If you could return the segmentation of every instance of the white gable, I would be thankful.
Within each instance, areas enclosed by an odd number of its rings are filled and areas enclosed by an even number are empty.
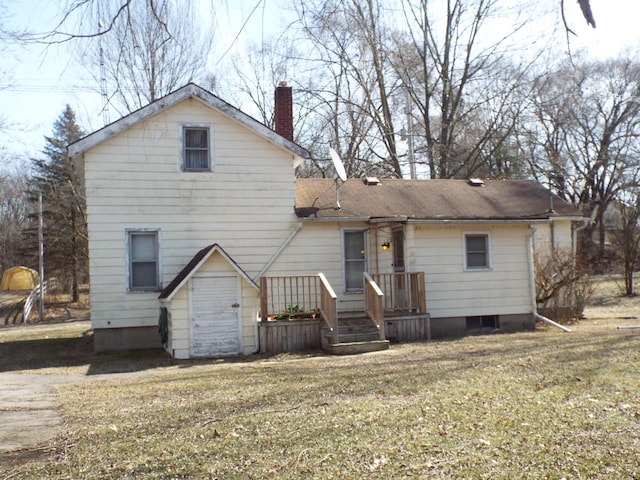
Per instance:
[[[294,163],[294,167],[298,165],[308,156],[308,152],[303,148],[285,138],[248,115],[195,84],[191,83],[142,108],[69,145],[68,149],[71,157],[77,156],[149,118],[189,98],[193,98],[216,110],[228,118],[250,129],[266,140],[293,154],[296,158]]]

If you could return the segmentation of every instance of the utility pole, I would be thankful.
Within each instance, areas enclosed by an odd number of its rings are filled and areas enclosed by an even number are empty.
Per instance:
[[[40,294],[39,305],[39,315],[40,323],[43,323],[44,305],[44,249],[43,226],[43,205],[42,192],[39,192],[38,197],[39,221],[39,274],[40,278],[39,289]]]
[[[405,85],[406,89],[406,107],[405,111],[407,118],[407,130],[408,152],[408,158],[410,173],[410,179],[416,179],[416,173],[414,153],[413,127],[412,110],[412,103],[410,87],[407,82]]]

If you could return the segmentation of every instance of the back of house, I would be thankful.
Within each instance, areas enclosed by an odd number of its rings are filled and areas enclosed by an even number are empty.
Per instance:
[[[366,309],[365,278],[380,286],[386,325],[397,329],[402,319],[418,318],[429,326],[402,338],[416,339],[455,336],[490,329],[513,331],[534,328],[534,311],[532,252],[537,244],[574,246],[574,230],[581,213],[556,197],[553,209],[549,208],[549,192],[532,181],[501,181],[357,179],[295,179],[295,169],[309,154],[293,141],[291,89],[283,84],[276,91],[276,128],[275,132],[196,85],[190,84],[69,146],[70,153],[84,169],[89,236],[92,322],[96,350],[161,347],[178,358],[249,354],[259,350],[261,338],[276,331],[273,319],[303,309],[313,313],[314,320],[297,333],[303,340],[294,347],[286,337],[277,349],[310,346],[344,326],[323,324],[321,304],[331,297],[338,317],[358,316]],[[288,323],[281,332],[292,332]],[[384,337],[384,325],[376,325]]]

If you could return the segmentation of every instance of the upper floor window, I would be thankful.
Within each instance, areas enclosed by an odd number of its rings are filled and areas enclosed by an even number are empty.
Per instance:
[[[485,233],[464,234],[465,250],[465,269],[469,270],[478,269],[487,269],[491,268],[490,261],[490,248],[489,235]]]
[[[206,171],[211,170],[210,133],[209,127],[184,126],[183,129],[183,170],[188,171]]]
[[[160,289],[160,281],[159,240],[159,231],[155,230],[127,230],[127,245],[128,263],[129,291],[152,291]]]

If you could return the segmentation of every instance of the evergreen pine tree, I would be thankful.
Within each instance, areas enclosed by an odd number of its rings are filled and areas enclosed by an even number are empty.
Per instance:
[[[32,159],[34,191],[37,202],[37,192],[42,192],[43,200],[44,242],[44,261],[45,273],[48,278],[56,277],[65,290],[72,294],[72,301],[78,301],[80,280],[87,276],[88,266],[85,196],[82,182],[77,170],[68,157],[67,145],[81,138],[85,135],[76,122],[75,113],[68,104],[65,109],[55,122],[52,136],[45,136],[46,142],[41,159]],[[28,249],[34,253],[38,251],[33,248],[33,240],[37,238],[32,227]]]

